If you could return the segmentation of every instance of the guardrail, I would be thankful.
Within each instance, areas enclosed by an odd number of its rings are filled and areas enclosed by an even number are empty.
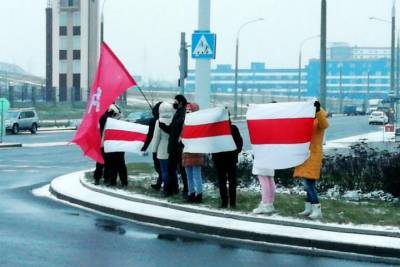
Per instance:
[[[81,119],[57,119],[53,120],[40,120],[39,123],[39,127],[71,127],[78,128],[81,122]]]

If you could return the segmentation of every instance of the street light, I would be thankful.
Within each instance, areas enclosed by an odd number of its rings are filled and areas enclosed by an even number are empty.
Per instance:
[[[302,64],[302,51],[303,47],[307,41],[309,41],[320,37],[320,35],[315,35],[317,36],[312,36],[305,39],[301,42],[299,52],[299,67],[298,72],[299,70],[298,79],[298,99],[300,102],[301,96],[301,88],[302,70],[301,72]]]
[[[253,23],[265,20],[263,19],[265,18],[260,18],[252,20],[251,20],[245,23],[240,26],[236,36],[236,43],[235,70],[235,77],[234,96],[234,117],[237,118],[237,113],[238,115],[237,108],[237,90],[238,74],[238,70],[239,50],[239,36],[242,29],[246,26],[252,23]]]
[[[399,87],[396,88],[395,83],[395,48],[396,26],[395,22],[396,18],[396,12],[395,7],[396,1],[394,0],[393,3],[392,10],[391,21],[384,19],[376,17],[369,17],[370,20],[374,20],[391,24],[391,57],[390,78],[390,93],[395,91],[396,101],[395,99],[396,109],[396,129],[398,125],[399,113],[398,101],[399,93]]]

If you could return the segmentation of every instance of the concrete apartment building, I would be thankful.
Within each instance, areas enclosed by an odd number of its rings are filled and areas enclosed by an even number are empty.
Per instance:
[[[100,0],[49,0],[46,12],[46,98],[57,102],[76,101],[86,101],[94,77],[98,59],[100,35],[99,34],[99,4]]]

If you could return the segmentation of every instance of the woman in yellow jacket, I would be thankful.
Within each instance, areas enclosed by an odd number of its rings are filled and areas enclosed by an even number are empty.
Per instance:
[[[321,206],[319,202],[315,184],[320,177],[320,173],[322,164],[323,156],[323,148],[322,148],[324,136],[325,131],[329,126],[327,118],[327,113],[321,108],[320,104],[317,100],[314,104],[316,108],[316,117],[314,121],[312,137],[310,147],[310,156],[303,164],[296,167],[293,176],[296,178],[300,178],[304,179],[304,186],[307,193],[307,200],[305,204],[305,210],[298,215],[307,216],[314,220],[322,218]]]

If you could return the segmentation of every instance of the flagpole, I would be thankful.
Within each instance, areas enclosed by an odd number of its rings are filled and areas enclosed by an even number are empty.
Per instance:
[[[152,106],[145,95],[140,86],[136,85],[137,88],[140,92],[148,104],[151,110],[153,107]]]

